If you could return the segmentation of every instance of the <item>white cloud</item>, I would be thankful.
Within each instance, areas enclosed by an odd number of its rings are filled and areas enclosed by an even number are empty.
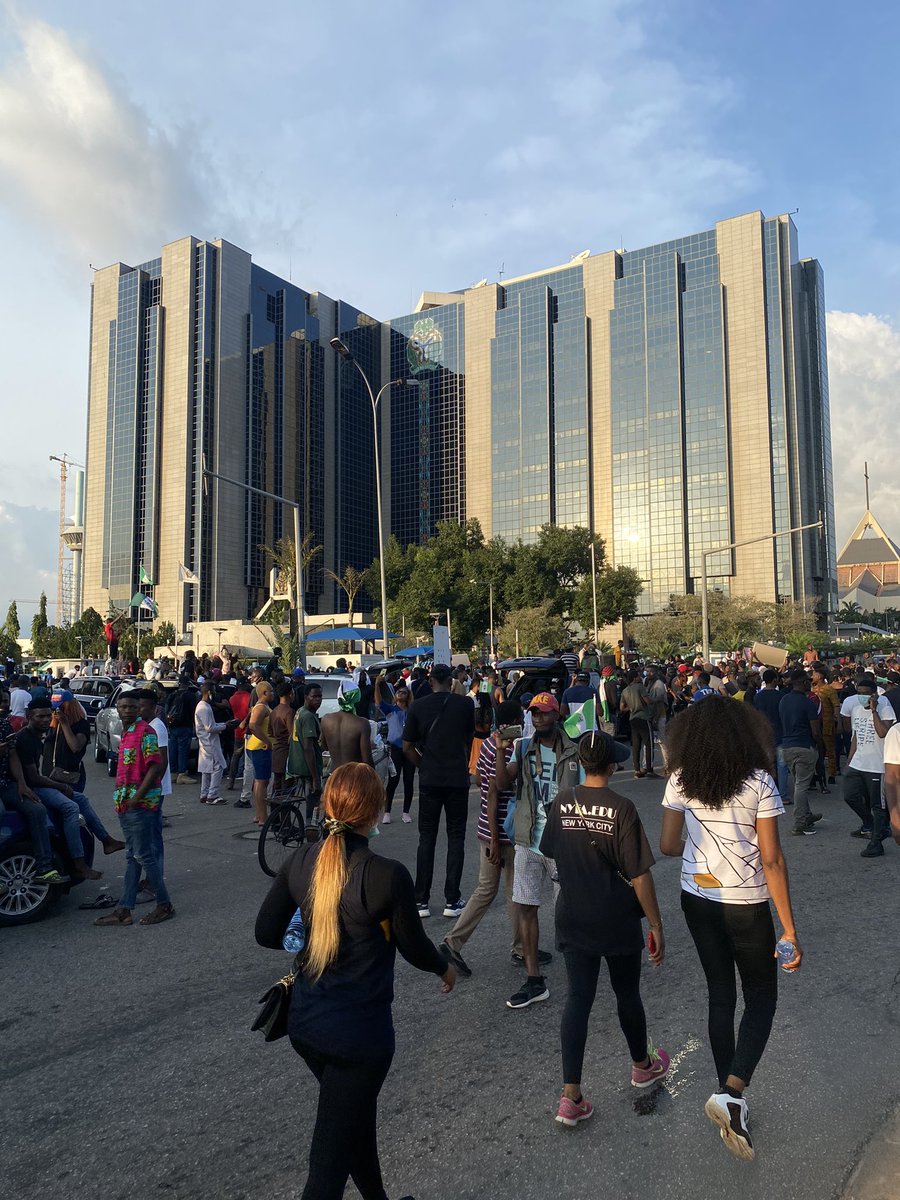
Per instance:
[[[900,331],[889,320],[873,314],[833,311],[827,314],[828,354],[837,540],[839,549],[861,517],[865,507],[864,469],[867,461],[870,478],[870,502],[873,513],[893,540],[900,540],[900,478],[897,473],[896,435],[900,389]]]
[[[124,89],[63,31],[39,20],[11,17],[8,30],[19,45],[0,72],[0,201],[17,215],[54,233],[72,255],[100,266],[133,255],[136,260],[186,231],[191,219],[202,211],[204,166],[195,138],[191,146],[187,131],[166,132],[129,99]]]

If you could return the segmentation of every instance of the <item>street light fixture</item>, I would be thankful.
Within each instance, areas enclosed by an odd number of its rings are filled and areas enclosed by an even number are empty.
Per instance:
[[[773,541],[780,537],[816,528],[824,531],[824,521],[821,515],[818,521],[774,533],[711,548],[702,552],[700,556],[701,566],[702,638],[704,662],[708,662],[710,649],[709,640],[707,560],[708,556],[762,542]]]
[[[383,634],[383,649],[385,658],[389,657],[388,640],[388,620],[385,563],[385,543],[384,539],[378,428],[378,405],[383,394],[393,386],[418,386],[415,380],[406,379],[392,380],[382,386],[376,395],[365,372],[345,342],[339,336],[333,336],[329,343],[336,353],[353,364],[362,378],[370,399],[372,411],[375,472],[376,502],[378,525],[379,559]]]

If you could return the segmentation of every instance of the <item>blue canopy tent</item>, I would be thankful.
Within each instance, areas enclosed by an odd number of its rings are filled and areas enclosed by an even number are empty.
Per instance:
[[[396,652],[396,657],[405,658],[427,657],[433,654],[434,649],[433,645],[422,645],[424,646],[415,647],[401,650]]]

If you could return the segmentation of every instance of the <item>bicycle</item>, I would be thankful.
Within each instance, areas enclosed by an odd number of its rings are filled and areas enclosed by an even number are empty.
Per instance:
[[[305,781],[299,780],[288,791],[281,793],[279,799],[272,804],[271,811],[260,831],[258,846],[258,860],[262,870],[269,876],[274,876],[293,853],[306,842],[314,842],[322,836],[322,825],[315,822],[306,823],[305,809],[307,797]]]

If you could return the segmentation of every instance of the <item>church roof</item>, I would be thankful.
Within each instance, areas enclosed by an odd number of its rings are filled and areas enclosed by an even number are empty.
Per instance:
[[[900,562],[900,550],[879,524],[868,508],[836,561],[838,566],[858,566],[862,565]]]

